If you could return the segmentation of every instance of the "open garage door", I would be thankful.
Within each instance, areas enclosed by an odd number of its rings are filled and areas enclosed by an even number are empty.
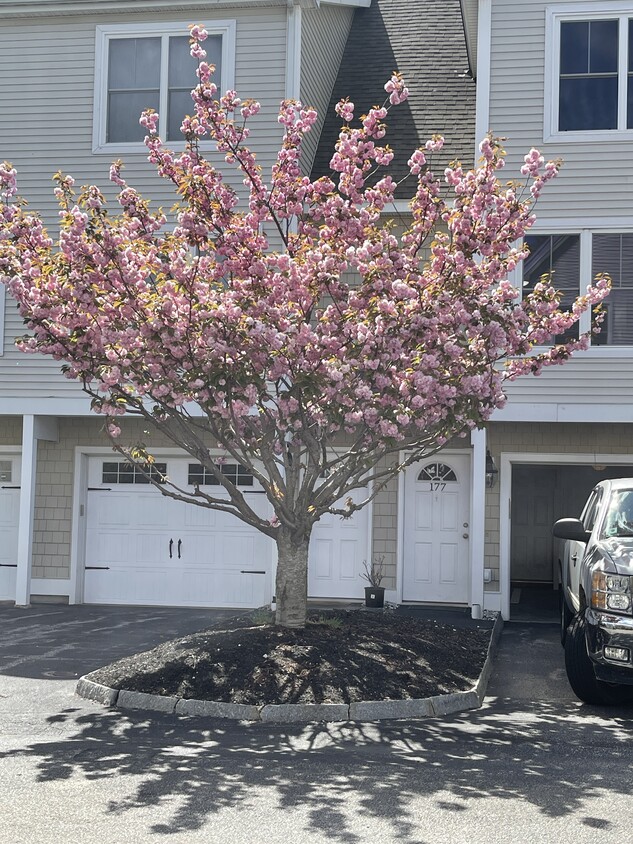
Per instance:
[[[632,476],[633,466],[620,465],[600,466],[569,464],[514,464],[512,472],[511,523],[511,579],[513,583],[545,583],[557,585],[558,543],[552,536],[552,525],[557,519],[565,517],[578,517],[591,490],[598,482],[605,479]]]

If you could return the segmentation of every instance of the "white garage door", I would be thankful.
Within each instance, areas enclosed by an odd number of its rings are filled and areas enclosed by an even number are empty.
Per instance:
[[[313,530],[310,544],[309,563],[308,593],[310,597],[325,598],[360,599],[364,596],[364,586],[369,585],[361,578],[364,560],[369,561],[369,509],[366,507],[348,519],[342,519],[338,516],[325,515],[317,522]],[[356,503],[366,498],[367,489],[353,491],[350,496]]]
[[[15,600],[18,534],[20,482],[20,457],[0,453],[0,600]]]
[[[90,603],[225,607],[257,607],[270,602],[272,595],[272,565],[274,545],[270,539],[230,514],[172,500],[162,495],[141,473],[123,460],[115,460],[110,457],[90,457],[88,476],[84,601]],[[184,458],[169,458],[154,464],[154,470],[164,473],[181,487],[193,490],[195,482],[219,494],[219,486],[199,466]],[[269,518],[270,509],[264,494],[252,476],[236,464],[226,463],[223,468],[247,495],[254,510]]]

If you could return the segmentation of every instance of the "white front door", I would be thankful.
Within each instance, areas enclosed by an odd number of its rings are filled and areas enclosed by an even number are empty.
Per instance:
[[[308,592],[309,597],[359,599],[363,598],[366,582],[361,579],[364,561],[369,562],[369,508],[365,507],[347,519],[328,514],[324,515],[314,526],[310,542],[309,557]],[[367,488],[351,491],[350,496],[356,504],[367,497]]]
[[[470,453],[460,454],[441,454],[412,465],[405,471],[404,490],[403,601],[412,601],[467,604],[469,600]]]
[[[226,607],[256,607],[269,603],[272,596],[272,576],[273,544],[269,538],[230,514],[166,498],[126,461],[97,456],[89,461],[84,591],[84,602],[91,603]],[[218,485],[191,460],[180,458],[168,458],[153,465],[182,488],[211,487],[214,495],[220,494]],[[255,512],[268,515],[269,506],[253,476],[228,462],[222,470],[235,471],[234,481],[252,501]]]
[[[0,454],[0,600],[15,600],[18,536],[20,484],[20,456]]]

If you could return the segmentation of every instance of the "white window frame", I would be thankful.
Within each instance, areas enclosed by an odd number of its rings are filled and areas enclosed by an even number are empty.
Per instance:
[[[571,3],[564,6],[551,6],[546,9],[545,49],[544,132],[544,142],[559,141],[601,144],[605,141],[619,140],[630,141],[633,136],[633,129],[626,129],[627,115],[628,42],[628,20],[633,18],[633,2],[629,0],[611,0],[611,2]],[[612,129],[573,131],[558,131],[559,112],[560,46],[561,22],[614,19],[619,18],[618,109],[618,128]]]
[[[4,356],[5,325],[6,317],[6,288],[4,284],[0,284],[0,357]]]
[[[132,153],[143,153],[145,149],[143,142],[107,143],[107,104],[109,43],[111,39],[150,37],[161,37],[164,43],[169,37],[189,35],[188,23],[182,21],[170,22],[134,24],[127,23],[96,25],[93,130],[93,153],[115,154]],[[236,20],[214,20],[203,24],[209,35],[222,37],[222,65],[220,78],[214,80],[220,92],[235,88],[235,64]],[[167,51],[163,48],[161,52],[160,105],[161,124],[159,132],[164,141],[167,114],[168,74]],[[175,149],[184,148],[184,141],[169,142],[170,147]]]

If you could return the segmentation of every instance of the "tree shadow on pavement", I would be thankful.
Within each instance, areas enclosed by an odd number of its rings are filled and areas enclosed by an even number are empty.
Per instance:
[[[556,818],[584,813],[582,824],[598,829],[610,828],[610,820],[588,814],[592,799],[607,793],[629,794],[630,784],[613,778],[614,758],[629,759],[633,709],[598,710],[578,704],[563,705],[540,702],[518,706],[516,701],[488,699],[485,708],[449,718],[415,722],[349,723],[300,725],[239,724],[132,711],[69,709],[49,719],[65,736],[0,753],[0,760],[20,756],[35,762],[38,782],[129,778],[129,794],[111,799],[105,811],[117,817],[142,808],[162,807],[148,833],[170,835],[201,829],[210,818],[224,810],[247,811],[264,795],[268,804],[286,810],[300,810],[308,832],[318,832],[324,840],[354,844],[361,841],[352,817],[378,820],[391,831],[391,839],[411,844],[421,844],[419,822],[413,805],[422,793],[441,810],[457,813],[464,819],[486,799],[520,800],[545,817]],[[584,777],[574,778],[569,771],[569,756],[581,752],[587,761]]]

